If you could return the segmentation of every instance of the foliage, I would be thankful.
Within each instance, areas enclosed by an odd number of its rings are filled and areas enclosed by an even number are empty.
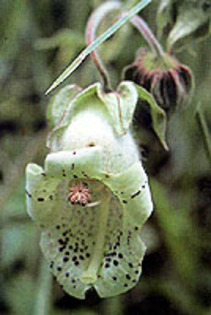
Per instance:
[[[160,35],[164,34],[168,34],[168,39],[167,41],[169,50],[170,49],[175,46],[180,49],[184,46],[188,44],[195,39],[200,39],[210,33],[210,25],[211,3],[209,0],[198,0],[200,1],[192,0],[179,1],[171,0],[162,0],[159,7],[157,16]]]

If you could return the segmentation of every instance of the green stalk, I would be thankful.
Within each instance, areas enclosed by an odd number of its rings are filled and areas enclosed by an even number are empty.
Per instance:
[[[113,314],[118,315],[122,315],[124,312],[124,299],[120,296],[116,296],[108,299],[105,299],[102,304],[102,314],[107,315],[111,315]]]
[[[202,113],[200,105],[199,104],[196,110],[196,119],[198,123],[200,129],[203,137],[205,150],[207,155],[207,157],[211,165],[211,143],[210,136],[206,120],[205,119],[204,114]]]
[[[44,258],[42,258],[41,265],[39,282],[39,286],[37,292],[37,298],[35,304],[34,315],[45,315],[50,314],[51,298],[51,284],[52,277],[49,271],[49,267],[47,263]]]

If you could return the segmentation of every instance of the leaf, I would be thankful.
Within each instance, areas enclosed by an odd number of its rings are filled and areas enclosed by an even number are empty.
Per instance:
[[[41,38],[37,40],[36,41],[34,47],[39,50],[50,49],[56,48],[58,47],[67,46],[72,47],[73,51],[76,51],[79,47],[83,47],[84,43],[84,38],[81,33],[78,32],[74,30],[68,29],[62,29],[52,36],[53,37],[47,38]]]
[[[68,293],[80,299],[85,298],[85,292],[93,286],[101,297],[107,297],[119,294],[133,287],[138,281],[141,271],[141,262],[146,248],[139,237],[141,227],[152,211],[152,203],[146,174],[140,162],[135,163],[120,173],[115,174],[107,173],[104,168],[104,158],[101,147],[92,147],[70,151],[63,151],[49,154],[46,159],[44,169],[31,163],[27,169],[27,198],[28,212],[39,225],[42,230],[41,248],[54,274],[59,282]],[[69,187],[80,181],[86,184],[91,191],[92,201],[84,207],[79,204],[71,204],[68,198]]]
[[[173,21],[172,10],[173,12],[172,6],[174,2],[175,1],[169,0],[161,0],[158,8],[157,15],[157,21],[158,37],[161,39],[164,33],[165,35],[166,29],[169,24],[172,25]]]
[[[171,47],[179,48],[186,45],[190,42],[197,39],[202,38],[210,32],[210,18],[206,12],[205,13],[201,6],[195,6],[195,7],[190,4],[180,6],[179,14],[177,18],[176,23],[173,28],[169,35],[168,40],[168,48],[171,49]]]
[[[199,1],[191,0],[178,1],[172,0],[162,0],[158,9],[157,18],[158,33],[160,38],[164,34],[168,35],[167,44],[169,50],[177,48],[182,48],[189,43],[194,40],[202,38],[210,33],[210,19],[211,5],[210,0],[203,0]]]
[[[125,15],[122,17],[106,31],[88,46],[79,55],[66,69],[53,83],[46,92],[46,94],[50,93],[53,90],[69,76],[70,76],[73,71],[83,62],[86,57],[102,43],[111,36],[122,26],[135,15],[152,1],[150,0],[142,0],[135,6]]]
[[[168,150],[168,146],[165,139],[166,135],[166,115],[163,109],[158,106],[155,100],[151,94],[143,88],[137,84],[133,83],[137,89],[140,100],[137,106],[142,106],[140,101],[145,101],[146,102],[149,109],[149,112],[151,116],[152,120],[152,127],[157,136],[165,150],[169,151]]]

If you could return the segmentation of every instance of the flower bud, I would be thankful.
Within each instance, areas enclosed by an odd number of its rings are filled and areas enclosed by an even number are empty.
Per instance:
[[[138,52],[137,58],[133,64],[126,67],[124,71],[124,78],[132,81],[142,86],[153,95],[158,105],[164,109],[167,114],[174,112],[178,108],[182,108],[189,100],[192,93],[193,87],[193,76],[191,70],[186,66],[179,63],[176,58],[166,53],[163,57],[157,56],[143,48],[141,48]]]

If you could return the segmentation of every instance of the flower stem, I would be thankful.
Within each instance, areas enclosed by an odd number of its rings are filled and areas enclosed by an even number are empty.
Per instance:
[[[94,251],[89,264],[88,268],[82,275],[81,280],[82,282],[87,284],[91,284],[95,283],[97,279],[97,275],[100,265],[103,253],[107,224],[108,217],[109,211],[110,196],[108,191],[106,190],[104,194],[104,197],[102,201],[101,200],[101,205],[99,211],[99,221],[98,230],[96,236]]]
[[[210,163],[211,163],[211,144],[209,132],[206,120],[205,119],[203,112],[202,113],[201,109],[199,104],[196,110],[196,119],[198,123],[198,124],[203,136],[204,144],[207,155],[207,157]]]
[[[108,13],[112,11],[120,8],[120,2],[116,2],[112,1],[114,2],[109,2],[105,3],[102,5],[92,13],[88,21],[86,29],[86,36],[85,34],[87,45],[89,45],[94,41],[96,37],[96,33],[99,26],[103,19]],[[97,50],[92,50],[91,55],[96,66],[103,80],[105,90],[107,91],[111,90],[111,85],[108,72],[103,64],[101,59]]]
[[[51,297],[52,281],[52,277],[49,271],[49,267],[44,258],[42,257],[40,272],[39,286],[38,289],[37,294],[37,298],[35,304],[34,315],[41,315],[50,314]]]
[[[140,16],[136,15],[129,21],[140,31],[140,32],[154,52],[155,52],[157,56],[162,57],[165,53],[162,47],[155,36],[152,32],[148,25]]]

